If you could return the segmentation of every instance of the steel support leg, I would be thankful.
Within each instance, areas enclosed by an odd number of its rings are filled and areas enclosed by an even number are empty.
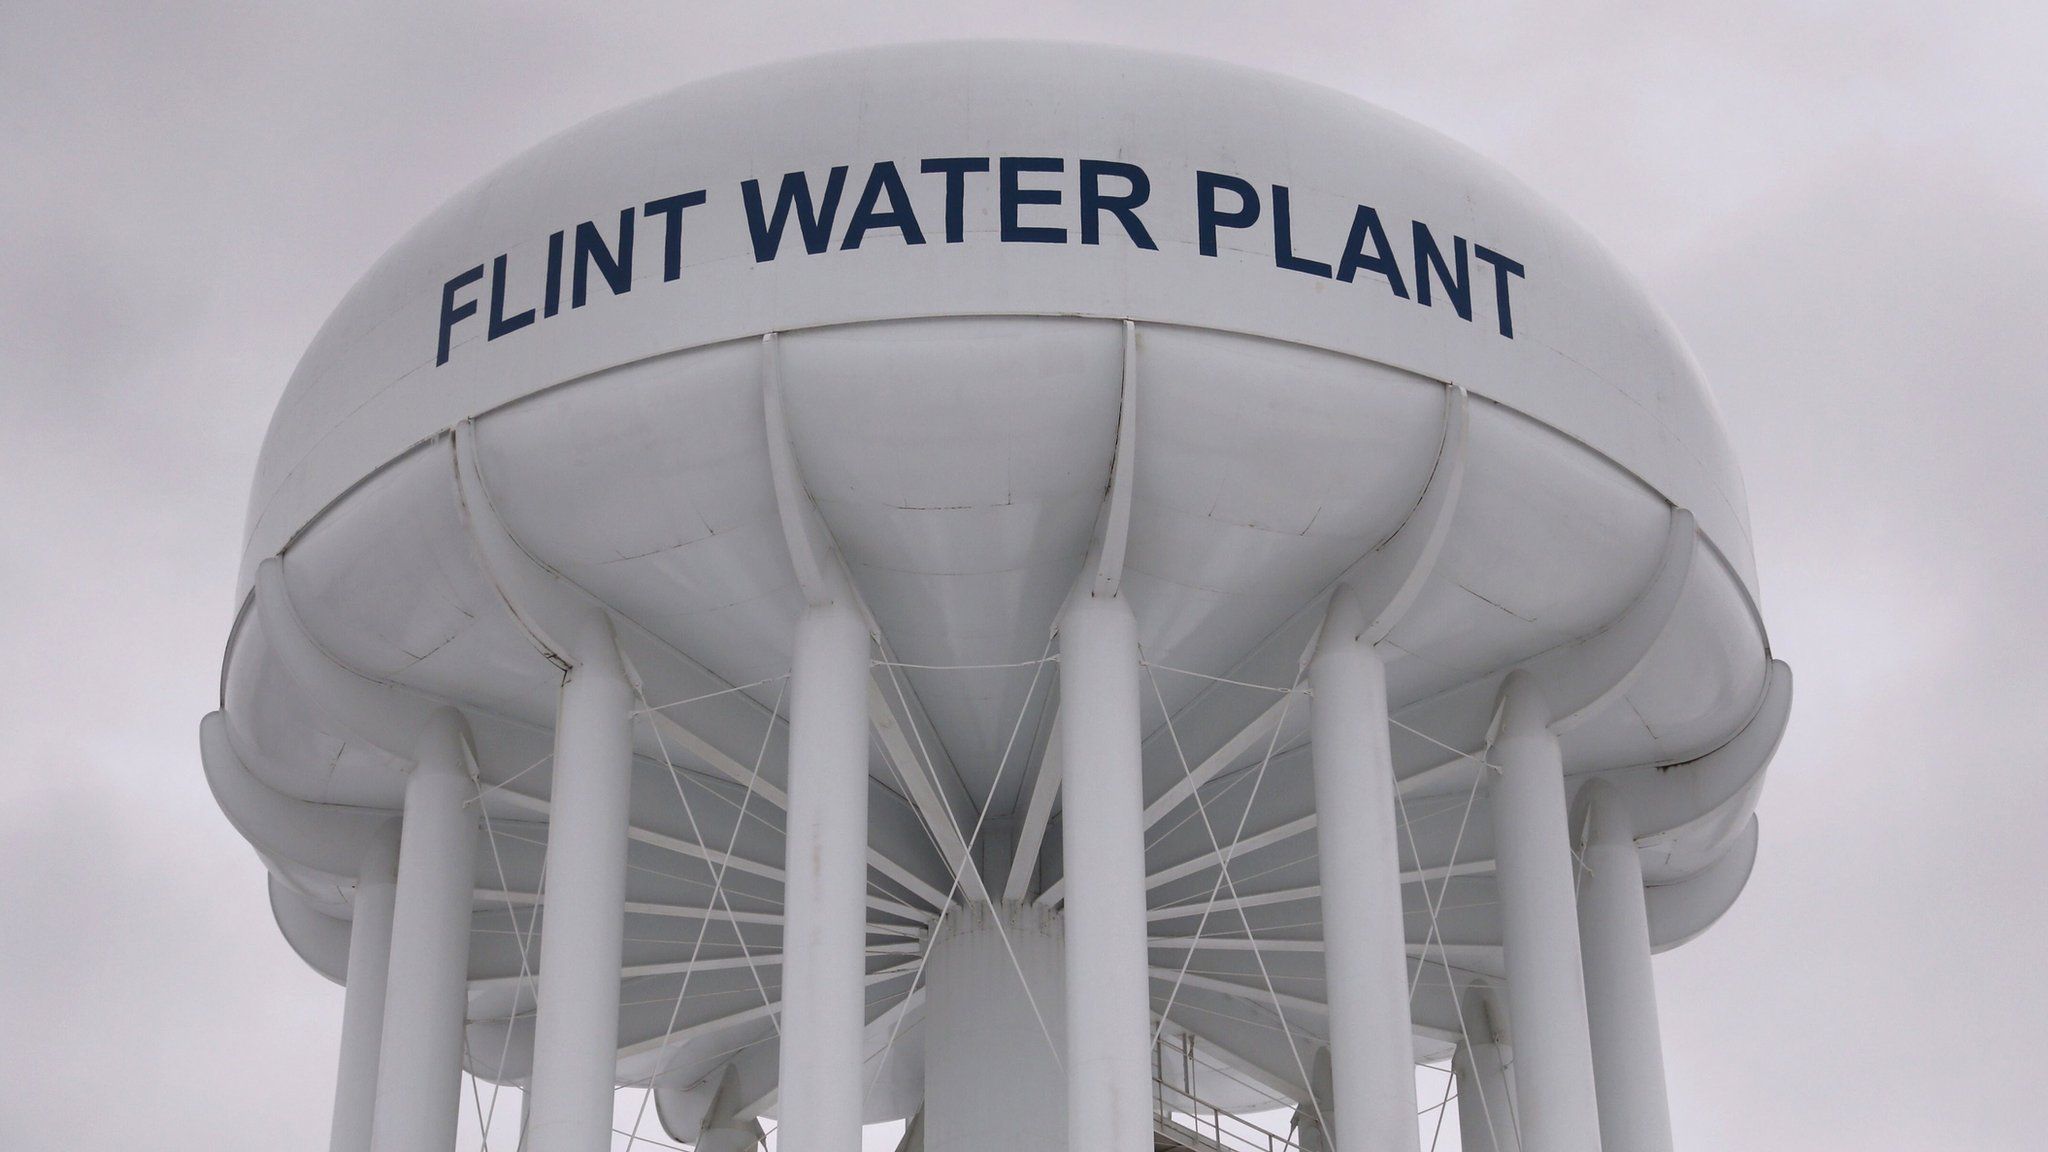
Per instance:
[[[1491,792],[1508,993],[1515,1038],[1516,1080],[1523,1146],[1529,1152],[1599,1152],[1599,1128],[1581,956],[1561,752],[1550,726],[1550,709],[1531,677],[1516,671],[1503,685],[1491,755],[1498,774]]]
[[[342,1030],[329,1152],[370,1152],[379,1056],[387,990],[399,851],[399,829],[396,819],[372,841],[359,870],[353,902]]]
[[[542,915],[529,1127],[525,1145],[533,1152],[607,1152],[611,1146],[631,780],[633,693],[607,622],[595,616],[575,645],[576,663],[563,682],[558,709],[549,816],[546,899]]]
[[[1415,1152],[1419,1148],[1404,925],[1399,873],[1395,785],[1389,741],[1384,664],[1361,634],[1367,623],[1348,588],[1340,588],[1332,601],[1308,675],[1314,691],[1311,735],[1329,1011],[1329,1039],[1336,1118],[1325,1118],[1335,1129],[1334,1152]]]
[[[1595,784],[1590,797],[1579,918],[1602,1143],[1615,1152],[1672,1152],[1672,1138],[1640,861],[1629,816],[1606,785]]]
[[[1151,1027],[1143,847],[1138,658],[1135,622],[1127,602],[1116,596],[1094,596],[1084,587],[1071,597],[1061,622],[1061,734],[1064,769],[1063,848],[1066,901],[1066,1073],[1068,1088],[1068,1149],[1097,1152],[1149,1152],[1153,1142],[1149,1058]]]
[[[792,671],[786,866],[783,1009],[781,1025],[778,1146],[785,1152],[859,1152],[861,1139],[867,853],[869,636],[859,612],[845,598],[806,609],[798,628]]]
[[[460,723],[448,717],[425,737],[406,789],[378,1075],[372,1147],[378,1152],[451,1152],[455,1143],[466,1014],[466,984],[475,874],[476,811],[467,804],[473,795]]]

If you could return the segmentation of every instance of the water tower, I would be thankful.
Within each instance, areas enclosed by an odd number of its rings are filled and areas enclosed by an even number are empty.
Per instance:
[[[490,174],[414,229],[360,280],[306,352],[279,405],[258,465],[219,708],[201,727],[207,774],[226,814],[264,859],[279,928],[310,966],[347,986],[333,1147],[428,1152],[454,1143],[460,1071],[526,1089],[529,1152],[606,1149],[616,1086],[652,1086],[669,1137],[705,1150],[749,1149],[771,1125],[781,1152],[854,1152],[863,1120],[909,1119],[905,1143],[930,1150],[1415,1149],[1415,1062],[1452,1058],[1468,1149],[1641,1152],[1671,1145],[1649,958],[1706,930],[1742,891],[1757,851],[1756,796],[1790,704],[1760,617],[1743,485],[1705,384],[1670,326],[1596,243],[1501,171],[1429,132],[1333,91],[1213,63],[1086,46],[951,43],[842,54],[709,79],[582,124]],[[1280,1107],[1296,1121],[1267,1136],[1240,1117]]]

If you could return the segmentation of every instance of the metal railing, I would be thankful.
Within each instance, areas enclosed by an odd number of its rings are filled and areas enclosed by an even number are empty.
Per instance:
[[[1245,1118],[1200,1100],[1186,1089],[1154,1076],[1155,1120],[1163,1132],[1198,1152],[1301,1152],[1301,1146],[1289,1137],[1271,1131]]]

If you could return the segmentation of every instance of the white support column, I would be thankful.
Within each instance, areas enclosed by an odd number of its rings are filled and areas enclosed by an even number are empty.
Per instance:
[[[375,1152],[449,1152],[455,1144],[466,1011],[466,984],[475,874],[476,813],[467,803],[475,792],[468,771],[465,736],[459,718],[447,713],[433,720],[422,737],[405,796],[372,1143]]]
[[[1465,993],[1462,1014],[1468,1035],[1453,1054],[1462,1152],[1519,1152],[1520,1147],[1509,1084],[1508,1062],[1501,1044],[1502,1036],[1490,993],[1476,986]]]
[[[533,1067],[530,1085],[532,1123],[525,1136],[530,1152],[606,1152],[610,1148],[618,1029],[631,774],[633,693],[607,619],[594,611],[573,646],[575,662],[562,684],[556,729],[547,851],[547,897],[541,931]]]
[[[1584,870],[1579,900],[1579,918],[1602,1143],[1616,1152],[1670,1152],[1673,1146],[1640,860],[1628,811],[1611,786],[1595,782],[1588,799]]]
[[[1062,1036],[1062,945],[1060,912],[1033,904],[1005,903],[993,907],[977,900],[953,911],[930,947],[922,1028],[924,1039],[924,1104],[921,1139],[928,1152],[1067,1152],[1065,1077],[1045,1033],[1057,1044]]]
[[[358,873],[352,909],[343,1017],[329,1152],[370,1152],[379,1055],[386,998],[399,851],[399,825],[395,819],[378,832],[368,846]]]
[[[798,626],[791,681],[783,990],[780,1054],[778,1146],[785,1152],[858,1152],[861,1146],[862,1034],[865,1021],[865,899],[867,868],[869,634],[848,592],[806,609]]]
[[[1508,995],[1515,1032],[1516,1080],[1523,1143],[1528,1152],[1597,1152],[1601,1148],[1581,955],[1561,752],[1551,727],[1551,709],[1531,676],[1517,670],[1503,682],[1490,756],[1498,772],[1491,794]]]
[[[1410,1019],[1393,768],[1389,740],[1384,665],[1362,634],[1368,624],[1350,588],[1341,586],[1334,592],[1308,676],[1314,691],[1311,730],[1334,1104],[1340,1120],[1324,1117],[1334,1128],[1334,1152],[1414,1152],[1418,1147],[1412,1027]]]
[[[1128,604],[1120,596],[1094,594],[1085,583],[1071,596],[1061,621],[1061,730],[1064,792],[1063,843],[1066,922],[1066,1074],[1068,1086],[1068,1149],[1096,1152],[1149,1152],[1153,1140],[1149,1061],[1151,1023],[1143,848],[1138,655],[1135,622]]]

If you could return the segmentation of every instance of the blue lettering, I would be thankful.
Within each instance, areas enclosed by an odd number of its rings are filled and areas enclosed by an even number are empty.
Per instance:
[[[1291,220],[1290,193],[1286,185],[1272,185],[1272,204],[1275,239],[1275,262],[1278,267],[1325,278],[1331,277],[1332,271],[1330,264],[1297,257],[1293,254]]]
[[[1100,243],[1100,212],[1107,211],[1115,215],[1134,244],[1140,249],[1157,250],[1157,246],[1135,211],[1148,200],[1150,192],[1149,176],[1137,165],[1120,162],[1083,159],[1079,162],[1081,229],[1081,244],[1096,245]],[[1104,175],[1124,180],[1130,189],[1123,196],[1108,196],[1100,189],[1100,180]]]
[[[633,208],[622,209],[619,216],[618,245],[616,253],[605,243],[594,222],[588,221],[579,224],[575,231],[575,250],[570,307],[579,308],[586,304],[588,275],[591,264],[595,264],[613,295],[623,294],[630,291],[635,215]]]
[[[706,203],[706,191],[698,190],[650,201],[643,206],[643,211],[648,217],[659,216],[665,217],[666,225],[664,248],[664,282],[676,281],[681,275],[681,215],[686,208]]]
[[[543,317],[553,317],[559,312],[561,293],[561,279],[565,233],[557,230],[549,236],[548,252],[543,309]]]
[[[1404,300],[1409,296],[1401,271],[1396,261],[1378,215],[1371,206],[1358,205],[1344,252],[1337,269],[1336,279],[1348,283],[1353,282],[1356,274],[1361,269],[1379,274],[1386,278],[1393,293]],[[1369,254],[1364,250],[1368,240],[1373,245],[1373,253]]]
[[[859,248],[868,230],[894,227],[900,231],[907,245],[919,245],[926,242],[910,204],[907,192],[894,163],[884,160],[874,166],[847,229],[841,250],[853,250]],[[878,201],[884,194],[889,199],[889,211],[877,212]]]
[[[1503,337],[1513,338],[1508,276],[1524,277],[1524,267],[1519,263],[1481,245],[1474,245],[1474,255],[1480,260],[1488,263],[1494,267],[1499,331]]]
[[[535,321],[535,311],[531,308],[508,318],[503,315],[508,256],[501,254],[493,259],[491,281],[491,304],[487,327],[487,340],[493,340],[529,325]]]
[[[964,199],[965,175],[970,172],[984,173],[990,170],[990,160],[985,157],[930,158],[921,162],[920,171],[925,174],[943,173],[946,177],[945,210],[946,243],[961,243],[964,239]]]
[[[1256,222],[1260,211],[1258,194],[1250,183],[1237,177],[1198,170],[1196,174],[1197,191],[1198,249],[1202,255],[1214,257],[1218,254],[1217,234],[1219,227],[1238,229],[1247,228]],[[1220,210],[1216,202],[1219,189],[1229,191],[1238,197],[1239,205],[1236,210],[1226,213]]]
[[[1455,277],[1447,266],[1440,250],[1428,228],[1419,220],[1412,223],[1417,282],[1417,302],[1426,306],[1431,305],[1431,271],[1441,281],[1458,315],[1468,321],[1472,318],[1470,285],[1468,275],[1467,241],[1463,237],[1454,236]]]
[[[772,216],[765,220],[759,180],[748,180],[742,183],[742,194],[757,263],[777,258],[787,217],[794,206],[806,251],[811,254],[823,253],[827,248],[832,224],[843,190],[848,168],[842,164],[831,169],[822,199],[814,211],[806,172],[786,173],[779,188]]]
[[[459,305],[454,304],[455,293],[482,278],[484,269],[481,264],[455,276],[444,284],[439,329],[439,339],[436,366],[445,364],[449,358],[452,329],[457,322],[475,314],[477,307],[475,300],[466,301]]]
[[[999,164],[1000,239],[1006,243],[1066,243],[1067,230],[1061,227],[1023,226],[1019,224],[1019,207],[1025,205],[1055,205],[1061,202],[1061,193],[1056,189],[1027,189],[1020,187],[1019,176],[1027,172],[1064,172],[1065,161],[1059,157],[1001,157]]]
[[[662,221],[662,278],[667,283],[683,278],[682,237],[685,210],[708,203],[708,193],[700,188],[620,210],[617,234],[608,237],[593,219],[547,235],[542,298],[536,305],[508,314],[510,251],[458,274],[443,284],[435,364],[449,362],[457,326],[471,317],[485,316],[487,342],[512,334],[562,311],[566,272],[570,309],[588,304],[593,268],[614,296],[632,291],[636,219]],[[1383,277],[1394,296],[1432,307],[1439,292],[1461,319],[1473,321],[1473,257],[1491,267],[1499,334],[1514,339],[1511,280],[1528,278],[1523,263],[1453,233],[1448,251],[1422,220],[1411,221],[1413,296],[1377,210],[1357,204],[1340,257],[1332,264],[1298,255],[1291,187],[1269,184],[1274,264],[1281,269],[1354,284],[1361,271]],[[1069,242],[1069,227],[1023,222],[1023,213],[1063,206],[1066,189],[1058,183],[1027,187],[1029,178],[1063,175],[1070,160],[1052,156],[959,156],[921,159],[919,172],[944,177],[945,242],[964,243],[968,176],[996,172],[999,239],[1005,243],[1063,244]],[[741,181],[742,199],[756,263],[775,260],[793,216],[805,252],[818,255],[830,250],[850,167],[833,166],[817,197],[804,170],[783,174],[770,212],[759,179]],[[1160,250],[1140,211],[1150,202],[1153,181],[1141,165],[1121,160],[1076,159],[1080,244],[1101,246],[1105,229],[1120,229],[1136,250]],[[839,237],[841,251],[859,250],[879,231],[896,230],[907,247],[928,242],[897,161],[874,162]],[[1224,230],[1244,231],[1259,225],[1264,207],[1258,186],[1234,174],[1195,172],[1197,252],[1218,257]],[[478,285],[489,272],[488,312]]]

